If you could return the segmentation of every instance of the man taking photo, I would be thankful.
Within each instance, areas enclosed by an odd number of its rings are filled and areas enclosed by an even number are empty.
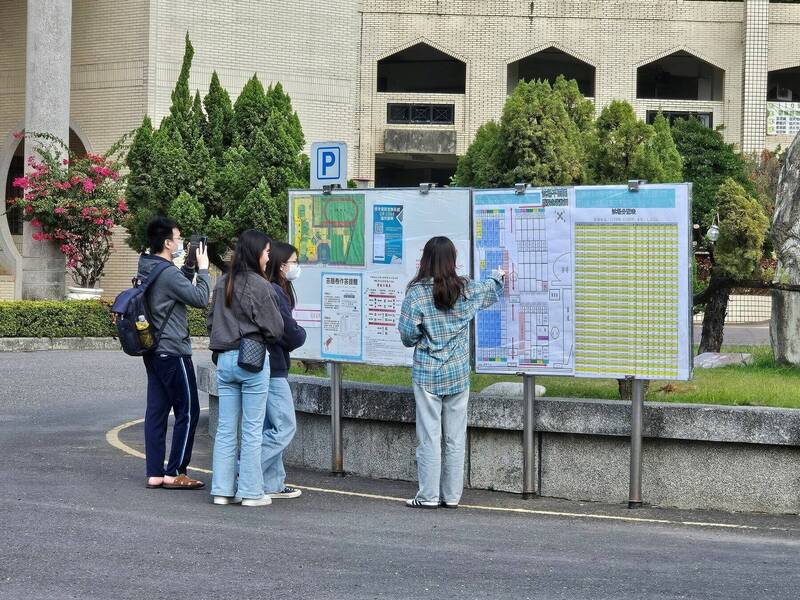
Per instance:
[[[187,489],[201,489],[205,484],[186,475],[191,456],[195,431],[198,420],[199,404],[187,315],[186,305],[204,309],[208,304],[210,288],[208,249],[201,242],[196,252],[196,265],[185,265],[180,269],[173,265],[165,269],[149,287],[146,293],[152,325],[158,334],[155,350],[143,356],[148,379],[145,421],[145,437],[147,488]],[[150,253],[141,255],[138,268],[140,274],[147,275],[162,261],[172,262],[184,254],[183,239],[175,221],[159,216],[150,222],[146,231]],[[174,412],[175,420],[168,463],[164,466],[166,432],[170,410]]]

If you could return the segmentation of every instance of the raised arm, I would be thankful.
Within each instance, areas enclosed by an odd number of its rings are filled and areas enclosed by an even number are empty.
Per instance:
[[[420,328],[422,321],[422,311],[418,308],[417,295],[412,287],[405,297],[401,310],[401,314],[398,323],[398,328],[403,345],[407,347],[413,347],[423,338],[423,334]]]

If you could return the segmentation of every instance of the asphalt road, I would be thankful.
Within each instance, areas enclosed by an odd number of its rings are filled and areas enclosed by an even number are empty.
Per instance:
[[[71,353],[0,354],[0,594],[1,600],[150,598],[155,599],[433,598],[662,599],[775,599],[800,597],[800,522],[797,517],[748,516],[649,509],[631,512],[622,507],[549,500],[524,501],[508,493],[468,492],[462,502],[492,508],[426,511],[406,509],[396,500],[332,493],[346,491],[398,498],[413,495],[413,483],[330,478],[324,473],[290,470],[290,482],[330,491],[307,491],[297,500],[278,500],[266,508],[221,507],[210,504],[207,492],[144,490],[144,461],[107,444],[106,433],[115,426],[142,416],[144,374],[139,361],[117,353],[81,352]],[[141,448],[141,427],[134,425],[120,433],[122,443]],[[198,435],[196,465],[208,468],[209,438]],[[680,523],[687,521],[733,525],[736,529]],[[640,518],[644,521],[609,520],[601,517]]]

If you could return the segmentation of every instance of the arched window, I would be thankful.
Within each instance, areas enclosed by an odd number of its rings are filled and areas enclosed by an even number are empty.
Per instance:
[[[459,60],[425,43],[419,43],[378,61],[377,78],[377,92],[422,93],[465,93],[466,79],[466,64]]]
[[[642,99],[705,100],[721,101],[723,96],[724,71],[717,67],[685,51],[679,51],[640,67],[637,71],[637,98]]]
[[[576,79],[580,92],[587,97],[594,97],[595,91],[595,67],[573,56],[554,47],[550,47],[530,55],[508,65],[507,72],[507,94],[512,93],[517,84],[523,80],[528,81],[540,79],[548,81],[552,84],[559,75],[563,75],[568,79]]]

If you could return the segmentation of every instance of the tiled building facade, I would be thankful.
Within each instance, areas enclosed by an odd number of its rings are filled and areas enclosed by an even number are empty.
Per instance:
[[[629,100],[643,119],[657,110],[697,113],[712,126],[724,125],[724,137],[749,152],[790,142],[792,135],[767,135],[767,98],[779,103],[800,102],[800,4],[687,0],[357,0],[289,2],[285,0],[213,2],[138,0],[99,2],[79,0],[0,0],[0,104],[0,175],[5,183],[21,152],[11,134],[26,125],[26,66],[32,60],[26,38],[29,5],[68,4],[72,10],[69,118],[74,143],[103,152],[119,135],[135,127],[147,113],[157,122],[168,112],[171,92],[180,67],[186,30],[196,48],[190,85],[205,95],[213,69],[234,98],[253,72],[265,83],[282,81],[302,121],[307,141],[334,139],[350,144],[350,174],[380,185],[405,185],[422,181],[446,181],[480,125],[499,116],[508,92],[520,78],[549,77],[561,71],[578,79],[582,89],[600,107],[615,99]],[[0,219],[0,298],[24,295],[14,266],[24,262],[10,229]],[[125,248],[122,231],[102,286],[110,296],[127,285],[137,258]]]

